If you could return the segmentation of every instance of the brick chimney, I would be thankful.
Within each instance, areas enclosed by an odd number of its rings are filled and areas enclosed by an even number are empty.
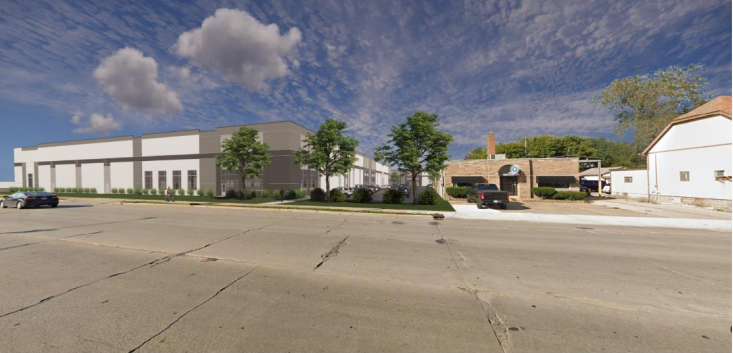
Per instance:
[[[495,134],[491,131],[487,136],[487,156],[491,156],[496,154],[495,138]]]

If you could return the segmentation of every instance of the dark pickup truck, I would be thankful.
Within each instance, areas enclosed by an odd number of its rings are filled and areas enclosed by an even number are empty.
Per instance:
[[[506,209],[509,201],[509,192],[504,191],[500,191],[496,184],[478,184],[468,189],[467,196],[467,202],[475,202],[478,208],[484,208],[491,205],[497,205],[502,209]]]

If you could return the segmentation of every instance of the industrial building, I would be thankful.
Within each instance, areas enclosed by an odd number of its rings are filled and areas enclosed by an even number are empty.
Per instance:
[[[501,190],[506,191],[519,199],[532,199],[531,188],[539,186],[550,186],[560,190],[579,190],[579,167],[580,157],[540,158],[508,158],[504,155],[496,153],[495,137],[494,133],[489,133],[487,137],[487,159],[473,160],[452,160],[447,163],[447,167],[443,172],[443,181],[439,191],[445,197],[449,197],[444,190],[447,186],[467,186],[478,183],[489,183],[496,184]]]
[[[146,134],[139,137],[127,136],[47,143],[14,149],[15,186],[32,187],[42,187],[48,190],[73,187],[94,188],[100,193],[110,193],[112,188],[157,189],[173,188],[213,190],[216,195],[223,195],[229,189],[241,189],[241,181],[236,172],[224,170],[216,165],[215,158],[221,151],[222,142],[242,126],[227,126],[208,131],[192,130]],[[325,187],[325,178],[315,171],[294,163],[294,153],[302,147],[305,136],[312,131],[292,122],[278,122],[244,125],[259,131],[259,140],[270,146],[271,163],[259,178],[246,180],[247,188],[253,190],[267,190]],[[356,164],[347,175],[331,177],[331,186],[379,185],[388,183],[389,168],[358,152]]]

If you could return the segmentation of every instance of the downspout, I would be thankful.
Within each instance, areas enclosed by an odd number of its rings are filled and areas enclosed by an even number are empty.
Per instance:
[[[647,191],[648,197],[647,202],[651,202],[650,182],[649,163],[649,156],[647,153],[646,157],[647,167],[646,169],[647,173]]]

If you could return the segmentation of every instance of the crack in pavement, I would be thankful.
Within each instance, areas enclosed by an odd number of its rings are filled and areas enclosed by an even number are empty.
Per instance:
[[[62,229],[76,228],[83,227],[99,225],[107,225],[112,224],[138,221],[155,219],[159,217],[146,217],[144,218],[136,219],[119,221],[115,221],[99,223],[78,225],[63,227],[47,229],[37,229],[22,231],[10,232],[6,232],[0,233],[0,235],[9,234],[23,234],[43,232],[54,231]]]
[[[0,247],[0,251],[8,250],[27,246],[40,244],[45,243],[62,240],[74,237],[88,235],[92,235],[101,233],[104,231],[98,231],[94,232],[86,233],[72,235],[60,238],[52,239],[48,239],[48,240],[29,243],[12,246],[1,248]]]
[[[340,253],[340,249],[347,244],[347,240],[351,237],[347,235],[345,238],[340,241],[330,249],[330,250],[325,253],[321,255],[322,261],[316,265],[313,271],[317,270],[320,267],[326,262],[335,257]]]
[[[482,311],[484,316],[487,320],[491,329],[504,353],[511,352],[512,344],[507,327],[498,315],[498,311],[494,308],[490,301],[491,298],[483,299],[479,295],[477,290],[471,287],[471,286],[467,281],[456,256],[452,250],[448,241],[445,241],[443,233],[438,224],[434,226],[438,229],[440,236],[439,240],[443,240],[443,242],[438,244],[445,244],[449,251],[466,287],[465,290],[474,295]],[[488,308],[484,308],[484,302],[487,304]]]
[[[233,281],[221,288],[215,293],[212,296],[195,306],[178,317],[164,328],[164,329],[147,339],[139,345],[128,352],[129,353],[133,353],[152,340],[165,332],[169,329],[175,324],[188,314],[207,303],[213,299],[228,288],[247,276],[256,270],[260,266],[257,266],[243,275],[237,278]]]

